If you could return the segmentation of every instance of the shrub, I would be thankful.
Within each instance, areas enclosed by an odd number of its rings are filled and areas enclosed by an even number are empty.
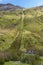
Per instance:
[[[38,65],[39,63],[40,58],[39,57],[38,55],[31,55],[33,54],[26,55],[22,54],[21,58],[21,62],[26,63],[33,65]]]

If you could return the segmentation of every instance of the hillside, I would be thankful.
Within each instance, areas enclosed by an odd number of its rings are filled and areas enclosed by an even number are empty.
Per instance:
[[[26,35],[26,36],[29,35],[30,36],[31,35],[34,41],[36,41],[34,43],[37,42],[38,43],[38,46],[37,46],[37,44],[36,44],[37,47],[40,49],[40,48],[43,48],[43,46],[42,45],[43,45],[42,43],[43,43],[43,6],[37,7],[36,8],[24,9],[24,10],[22,10],[20,9],[20,10],[16,10],[16,11],[14,11],[14,12],[13,11],[10,11],[10,8],[9,7],[13,8],[14,9],[13,7],[14,7],[13,5],[10,4],[4,4],[2,5],[2,4],[0,4],[0,7],[2,7],[3,10],[3,7],[8,6],[9,10],[8,12],[6,10],[1,12],[0,12],[0,36],[2,36],[1,39],[3,36],[5,36],[6,33],[6,36],[9,35],[9,37],[11,37],[12,35],[15,35],[15,34],[13,34],[15,32],[16,33],[16,31],[20,32],[21,29],[22,34],[24,36]],[[0,44],[3,47],[3,43],[6,44],[4,46],[7,45],[7,43],[8,43],[8,45],[11,44],[12,42],[10,42],[10,38],[9,38],[9,42],[3,42],[3,41],[0,41],[2,44]],[[5,41],[7,40],[7,36]],[[10,36],[11,33],[12,35]],[[23,16],[25,17],[23,18]],[[40,40],[39,42],[38,40]],[[40,47],[38,47],[39,45]],[[37,39],[37,40],[34,39]],[[17,7],[15,6],[15,7]],[[17,13],[15,14],[15,13]],[[9,30],[7,31],[7,30]],[[10,31],[12,31],[10,32]],[[24,35],[24,34],[26,34]],[[31,43],[32,44],[32,42]],[[0,8],[1,9],[1,8]],[[13,12],[13,13],[12,12]],[[27,14],[28,13],[28,14]],[[22,15],[22,16],[21,16]],[[16,30],[16,31],[15,31]],[[35,37],[34,36],[35,36]],[[36,37],[36,38],[35,38]],[[38,38],[38,39],[37,39]],[[10,42],[10,43],[9,42]],[[29,42],[30,43],[30,42]],[[42,44],[42,45],[41,44]],[[41,46],[40,45],[41,45]],[[42,47],[41,46],[42,46]],[[6,48],[7,48],[7,47]]]
[[[19,60],[17,59],[21,60],[20,58],[22,57],[22,53],[25,55],[24,53],[27,52],[27,54],[30,50],[31,53],[30,54],[34,53],[33,54],[35,53],[37,55],[38,53],[39,56],[43,56],[43,6],[36,7],[27,9],[23,9],[23,8],[19,6],[15,6],[11,4],[0,4],[0,57],[4,59],[5,60],[9,61],[10,59],[10,61],[13,60]],[[24,56],[23,56],[22,60],[24,58]],[[29,56],[26,57],[27,59],[28,57]],[[33,59],[33,56],[32,57]]]
[[[9,4],[0,4],[0,11],[4,11],[13,10],[19,9],[23,9],[23,7],[12,5],[14,4],[7,3]]]

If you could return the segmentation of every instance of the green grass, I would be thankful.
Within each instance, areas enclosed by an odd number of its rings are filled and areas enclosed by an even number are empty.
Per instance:
[[[40,32],[43,28],[43,16],[38,16],[40,17],[28,18],[24,18],[24,28],[27,30],[34,32]]]
[[[15,12],[16,14],[14,14],[12,12],[1,12],[1,15],[0,15],[0,48],[2,50],[4,48],[4,49],[8,49],[11,45],[14,40],[14,38],[16,37],[16,32],[14,32],[14,30],[19,30],[17,31],[18,34],[18,31],[23,31],[19,33],[22,33],[23,36],[22,44],[21,44],[21,47],[22,49],[25,50],[26,48],[24,48],[24,43],[26,43],[26,41],[24,41],[24,38],[26,38],[28,41],[27,43],[28,44],[29,41],[29,45],[30,43],[35,46],[37,49],[43,49],[43,44],[42,43],[43,43],[43,36],[40,35],[43,33],[42,30],[43,30],[43,12],[40,11],[42,13],[42,15],[39,16],[34,16],[35,15],[38,13],[35,14],[33,12],[37,12],[37,8],[36,11],[35,11],[35,9],[32,9],[32,11],[31,11],[31,9],[29,10],[29,9],[25,10],[23,13],[25,13],[26,12],[25,16],[24,14],[22,15],[22,19],[20,19],[19,15],[21,13],[21,10],[18,10]],[[28,17],[29,12],[32,12],[30,14],[33,15],[34,17],[31,18],[31,17],[30,18]],[[28,33],[25,34],[26,31],[28,31]],[[6,31],[7,29],[10,29],[8,31]],[[12,29],[13,29],[13,32],[12,32]],[[23,32],[24,32],[24,35]],[[19,14],[17,15],[17,14]],[[9,31],[11,31],[9,32]],[[29,33],[29,32],[31,32]],[[30,38],[32,38],[30,39]],[[3,40],[4,39],[4,41]],[[30,41],[30,40],[32,40]],[[5,13],[5,14],[4,13]],[[27,14],[28,13],[28,14]],[[3,16],[2,16],[3,15]],[[6,29],[6,30],[5,30]],[[11,29],[11,30],[10,30]],[[25,31],[25,32],[24,31]],[[28,36],[28,37],[27,37]],[[26,45],[25,46],[26,46]]]
[[[1,16],[0,14],[0,28],[14,28],[18,23],[19,17],[18,16],[13,14],[14,15],[11,14],[7,15],[9,14],[4,15],[3,13]],[[3,16],[2,17],[2,15],[3,15]]]
[[[15,61],[13,61],[9,61],[11,62],[7,62],[3,65],[29,65],[31,64],[22,63],[18,61],[13,62]]]
[[[0,28],[0,51],[2,51],[3,49],[3,51],[9,48],[15,39],[16,35],[17,35],[17,31],[15,29],[11,30],[7,29],[2,30],[4,29],[1,30]]]

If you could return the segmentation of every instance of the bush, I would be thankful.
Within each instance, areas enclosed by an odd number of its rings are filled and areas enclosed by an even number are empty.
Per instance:
[[[21,58],[21,62],[33,65],[38,65],[39,63],[39,56],[37,55],[31,55],[33,54],[26,55],[22,54]]]

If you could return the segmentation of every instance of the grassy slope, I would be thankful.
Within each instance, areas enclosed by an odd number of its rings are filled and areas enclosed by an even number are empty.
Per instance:
[[[19,23],[18,24],[19,20],[19,17],[16,15],[9,12],[3,12],[5,13],[1,12],[0,13],[0,50],[5,50],[9,48],[13,42],[16,36],[18,31],[17,30],[16,28]]]
[[[38,9],[36,8],[34,9],[27,9],[22,12],[25,14],[22,14],[21,11],[22,10],[18,10],[15,12],[10,12],[12,11],[8,12],[10,11],[6,12],[6,11],[4,12],[0,12],[0,51],[5,51],[5,54],[5,58],[4,58],[3,53],[4,54],[3,52],[0,52],[0,58],[2,55],[2,59],[3,57],[4,59],[7,57],[7,60],[13,60],[11,59],[16,58],[14,60],[18,59],[20,56],[21,52],[19,53],[20,50],[23,51],[31,49],[40,50],[42,50],[43,52],[43,14],[42,10],[43,8],[40,9],[39,7]],[[22,65],[28,65],[30,64],[26,64],[19,62],[15,62],[9,61],[11,62],[7,62],[3,65],[19,65],[17,64]],[[43,65],[43,60],[41,62]],[[22,15],[22,19],[21,17],[21,13]],[[20,13],[20,17],[19,15]]]
[[[20,20],[19,14],[23,14],[21,12],[21,10],[17,10],[16,12],[0,12],[0,47],[1,51],[4,46],[4,49],[8,49],[9,46],[10,48],[10,46],[14,40],[14,38],[15,38],[18,31],[19,30],[22,29],[19,27],[21,27],[23,28],[24,32],[23,30],[23,33],[22,31],[23,39],[22,41],[23,41],[21,45],[22,46],[23,46],[22,48],[24,49],[24,46],[22,45],[25,45],[23,44],[27,42],[25,40],[29,40],[27,43],[28,46],[28,42],[30,45],[30,43],[38,49],[43,49],[43,33],[42,35],[43,31],[43,11],[42,13],[43,8],[40,9],[40,7],[38,8],[28,9],[24,10],[24,20],[22,20]],[[22,21],[23,21],[24,26],[23,27],[22,26],[21,23],[22,25]],[[21,18],[23,19],[23,17]],[[16,14],[15,15],[15,13],[16,13]],[[25,39],[25,38],[26,38],[27,39]],[[25,48],[26,50],[26,47]],[[19,28],[20,28],[20,29],[19,29]]]
[[[23,46],[22,49],[25,50],[27,48],[25,46],[27,45],[28,48],[30,48],[29,44],[33,46],[33,49],[35,47],[37,49],[41,49],[42,51],[43,47],[43,8],[41,7],[42,8],[38,7],[40,8],[33,8],[24,10],[24,17],[25,15],[24,20],[24,25],[23,29],[24,27],[23,37],[23,41],[22,46]],[[24,44],[25,45],[23,45],[23,44]]]

